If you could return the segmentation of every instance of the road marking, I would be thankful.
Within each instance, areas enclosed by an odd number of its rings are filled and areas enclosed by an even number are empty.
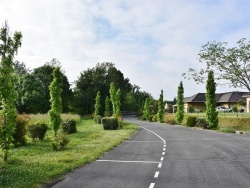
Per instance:
[[[164,145],[164,149],[166,146],[167,145]]]
[[[162,167],[162,163],[159,163],[158,166],[158,168],[161,168]]]
[[[162,152],[162,155],[165,155],[165,152]]]
[[[158,178],[159,174],[159,171],[156,171],[154,177],[154,178]]]
[[[163,151],[167,150],[165,149],[167,148],[163,148]]]
[[[163,141],[165,147],[166,142],[165,139],[164,139],[160,136],[154,132],[148,129],[141,126],[140,127],[154,134],[158,137]]]
[[[164,159],[164,157],[161,157],[160,161],[163,161]]]
[[[155,184],[156,183],[151,183],[149,187],[150,188],[154,188]]]
[[[163,162],[153,161],[129,161],[115,160],[97,160],[95,161],[102,162],[109,162],[124,163],[143,163],[156,164],[160,164]]]
[[[127,142],[133,142],[131,143],[136,142],[157,142],[160,143],[158,142],[162,143],[162,141],[124,141]]]

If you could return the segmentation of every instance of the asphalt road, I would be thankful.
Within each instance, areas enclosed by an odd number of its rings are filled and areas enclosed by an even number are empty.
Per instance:
[[[98,160],[90,164],[80,168],[66,175],[64,179],[52,187],[55,188],[144,188],[232,188],[250,188],[250,135],[241,135],[221,133],[210,131],[193,129],[175,125],[176,126],[157,123],[151,123],[143,121],[138,121],[136,118],[128,117],[124,119],[137,124],[142,127],[133,137],[106,154]]]

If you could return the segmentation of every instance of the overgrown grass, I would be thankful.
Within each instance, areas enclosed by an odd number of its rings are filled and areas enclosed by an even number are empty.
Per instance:
[[[91,162],[97,159],[103,154],[119,144],[124,140],[130,137],[138,128],[138,126],[124,122],[123,125],[123,129],[114,131],[112,130],[103,130],[102,125],[93,123],[95,122],[91,119],[85,118],[81,118],[77,126],[77,133],[69,135],[70,142],[64,150],[57,152],[53,151],[48,136],[42,141],[33,142],[29,141],[27,145],[25,146],[10,150],[9,160],[6,164],[0,158],[0,187],[6,188],[33,187],[40,187],[48,183],[54,179],[60,177],[64,174],[78,167]],[[32,121],[38,120],[39,118],[31,115]],[[0,155],[2,155],[1,151]]]

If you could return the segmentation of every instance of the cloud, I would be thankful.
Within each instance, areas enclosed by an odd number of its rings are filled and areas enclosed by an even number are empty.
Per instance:
[[[23,44],[17,59],[26,63],[28,67],[34,68],[42,65],[55,57],[61,62],[70,82],[75,81],[82,71],[93,67],[99,62],[113,62],[124,75],[130,79],[131,83],[140,86],[142,90],[150,93],[157,99],[160,94],[160,89],[164,90],[164,99],[173,99],[177,94],[178,83],[183,80],[185,92],[185,96],[190,96],[196,93],[205,91],[205,85],[197,85],[191,80],[184,80],[181,75],[191,67],[199,69],[203,65],[196,60],[201,46],[212,40],[233,42],[243,37],[250,38],[250,14],[247,9],[250,3],[246,0],[206,0],[202,1],[196,0],[187,1],[183,0],[172,1],[160,0],[151,1],[137,0],[87,0],[83,1],[79,0],[70,1],[66,0],[57,1],[53,0],[34,1],[30,0],[2,0],[0,10],[0,22],[4,23],[4,19],[8,19],[11,31],[21,31],[23,35]]]

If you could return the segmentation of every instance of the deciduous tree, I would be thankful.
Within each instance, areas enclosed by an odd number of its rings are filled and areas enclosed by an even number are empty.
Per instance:
[[[15,32],[13,37],[10,36],[9,26],[6,21],[3,26],[0,30],[0,61],[0,94],[1,104],[0,117],[1,121],[0,130],[0,144],[2,148],[4,156],[3,157],[4,161],[8,161],[8,152],[10,148],[10,144],[12,143],[12,136],[15,130],[15,125],[17,117],[16,105],[17,97],[16,87],[18,79],[15,73],[14,64],[13,60],[15,55],[17,54],[18,50],[21,45],[22,36],[21,32]]]

